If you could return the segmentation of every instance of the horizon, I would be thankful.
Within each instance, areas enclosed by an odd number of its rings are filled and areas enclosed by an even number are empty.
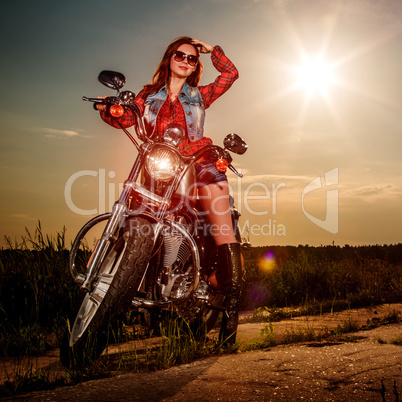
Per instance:
[[[54,242],[57,238],[61,237],[65,241],[65,232],[63,235],[63,229],[59,232],[53,234],[49,233],[43,233],[43,232],[39,221],[34,231],[32,231],[25,227],[25,235],[20,234],[18,240],[17,237],[13,239],[6,235],[7,240],[0,248],[1,251],[25,249],[27,243],[31,243],[28,239],[31,235],[31,239],[35,239],[37,230],[39,230],[41,236],[48,241]],[[340,248],[353,248],[376,247],[393,247],[402,246],[402,242],[378,244],[353,244],[355,245],[347,244],[326,244],[314,245],[298,243],[300,244],[269,244],[255,245],[245,240],[241,242],[245,244],[249,243],[251,245],[245,247],[245,251],[247,254],[247,250],[258,248],[294,247],[295,248],[301,247],[318,248],[325,248],[329,247]],[[69,246],[64,249],[69,251]],[[72,240],[69,245],[72,246]],[[21,247],[24,243],[25,247]]]

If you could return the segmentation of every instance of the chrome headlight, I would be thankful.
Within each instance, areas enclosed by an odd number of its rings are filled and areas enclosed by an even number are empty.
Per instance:
[[[183,127],[179,124],[175,123],[170,123],[166,128],[164,134],[164,141],[172,145],[177,146],[184,140],[185,136],[185,131]]]
[[[166,181],[172,179],[175,175],[177,171],[180,166],[180,159],[178,155],[174,152],[168,149],[164,148],[158,148],[151,151],[147,158],[146,163],[146,168],[149,174],[156,180],[162,180]]]

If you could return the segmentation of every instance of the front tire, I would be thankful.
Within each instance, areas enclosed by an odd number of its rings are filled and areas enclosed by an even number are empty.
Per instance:
[[[68,368],[82,368],[91,365],[100,355],[108,344],[109,330],[109,324],[123,314],[127,312],[138,289],[149,261],[153,245],[153,230],[141,230],[145,227],[150,229],[150,223],[142,218],[133,218],[126,227],[123,234],[111,247],[103,261],[100,272],[92,291],[82,296],[80,301],[75,320],[73,324],[67,323],[67,329],[61,343],[60,356],[61,363]],[[136,230],[128,230],[133,227]]]

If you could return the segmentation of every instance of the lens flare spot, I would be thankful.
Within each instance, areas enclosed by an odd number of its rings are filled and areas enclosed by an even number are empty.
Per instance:
[[[267,272],[272,271],[275,267],[275,257],[273,252],[271,251],[269,251],[260,259],[259,264],[259,268],[263,271]]]

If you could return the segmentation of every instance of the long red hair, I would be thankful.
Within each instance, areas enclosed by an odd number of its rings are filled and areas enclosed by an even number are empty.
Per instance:
[[[189,44],[193,46],[196,51],[198,59],[198,63],[195,70],[187,79],[187,84],[193,87],[197,87],[199,83],[203,69],[202,61],[199,58],[199,51],[197,47],[192,44],[192,38],[186,36],[182,36],[175,39],[169,44],[161,61],[153,76],[151,83],[145,87],[144,91],[145,98],[151,94],[159,91],[165,84],[169,79],[171,74],[170,67],[170,60],[174,53],[181,45],[185,44]]]

